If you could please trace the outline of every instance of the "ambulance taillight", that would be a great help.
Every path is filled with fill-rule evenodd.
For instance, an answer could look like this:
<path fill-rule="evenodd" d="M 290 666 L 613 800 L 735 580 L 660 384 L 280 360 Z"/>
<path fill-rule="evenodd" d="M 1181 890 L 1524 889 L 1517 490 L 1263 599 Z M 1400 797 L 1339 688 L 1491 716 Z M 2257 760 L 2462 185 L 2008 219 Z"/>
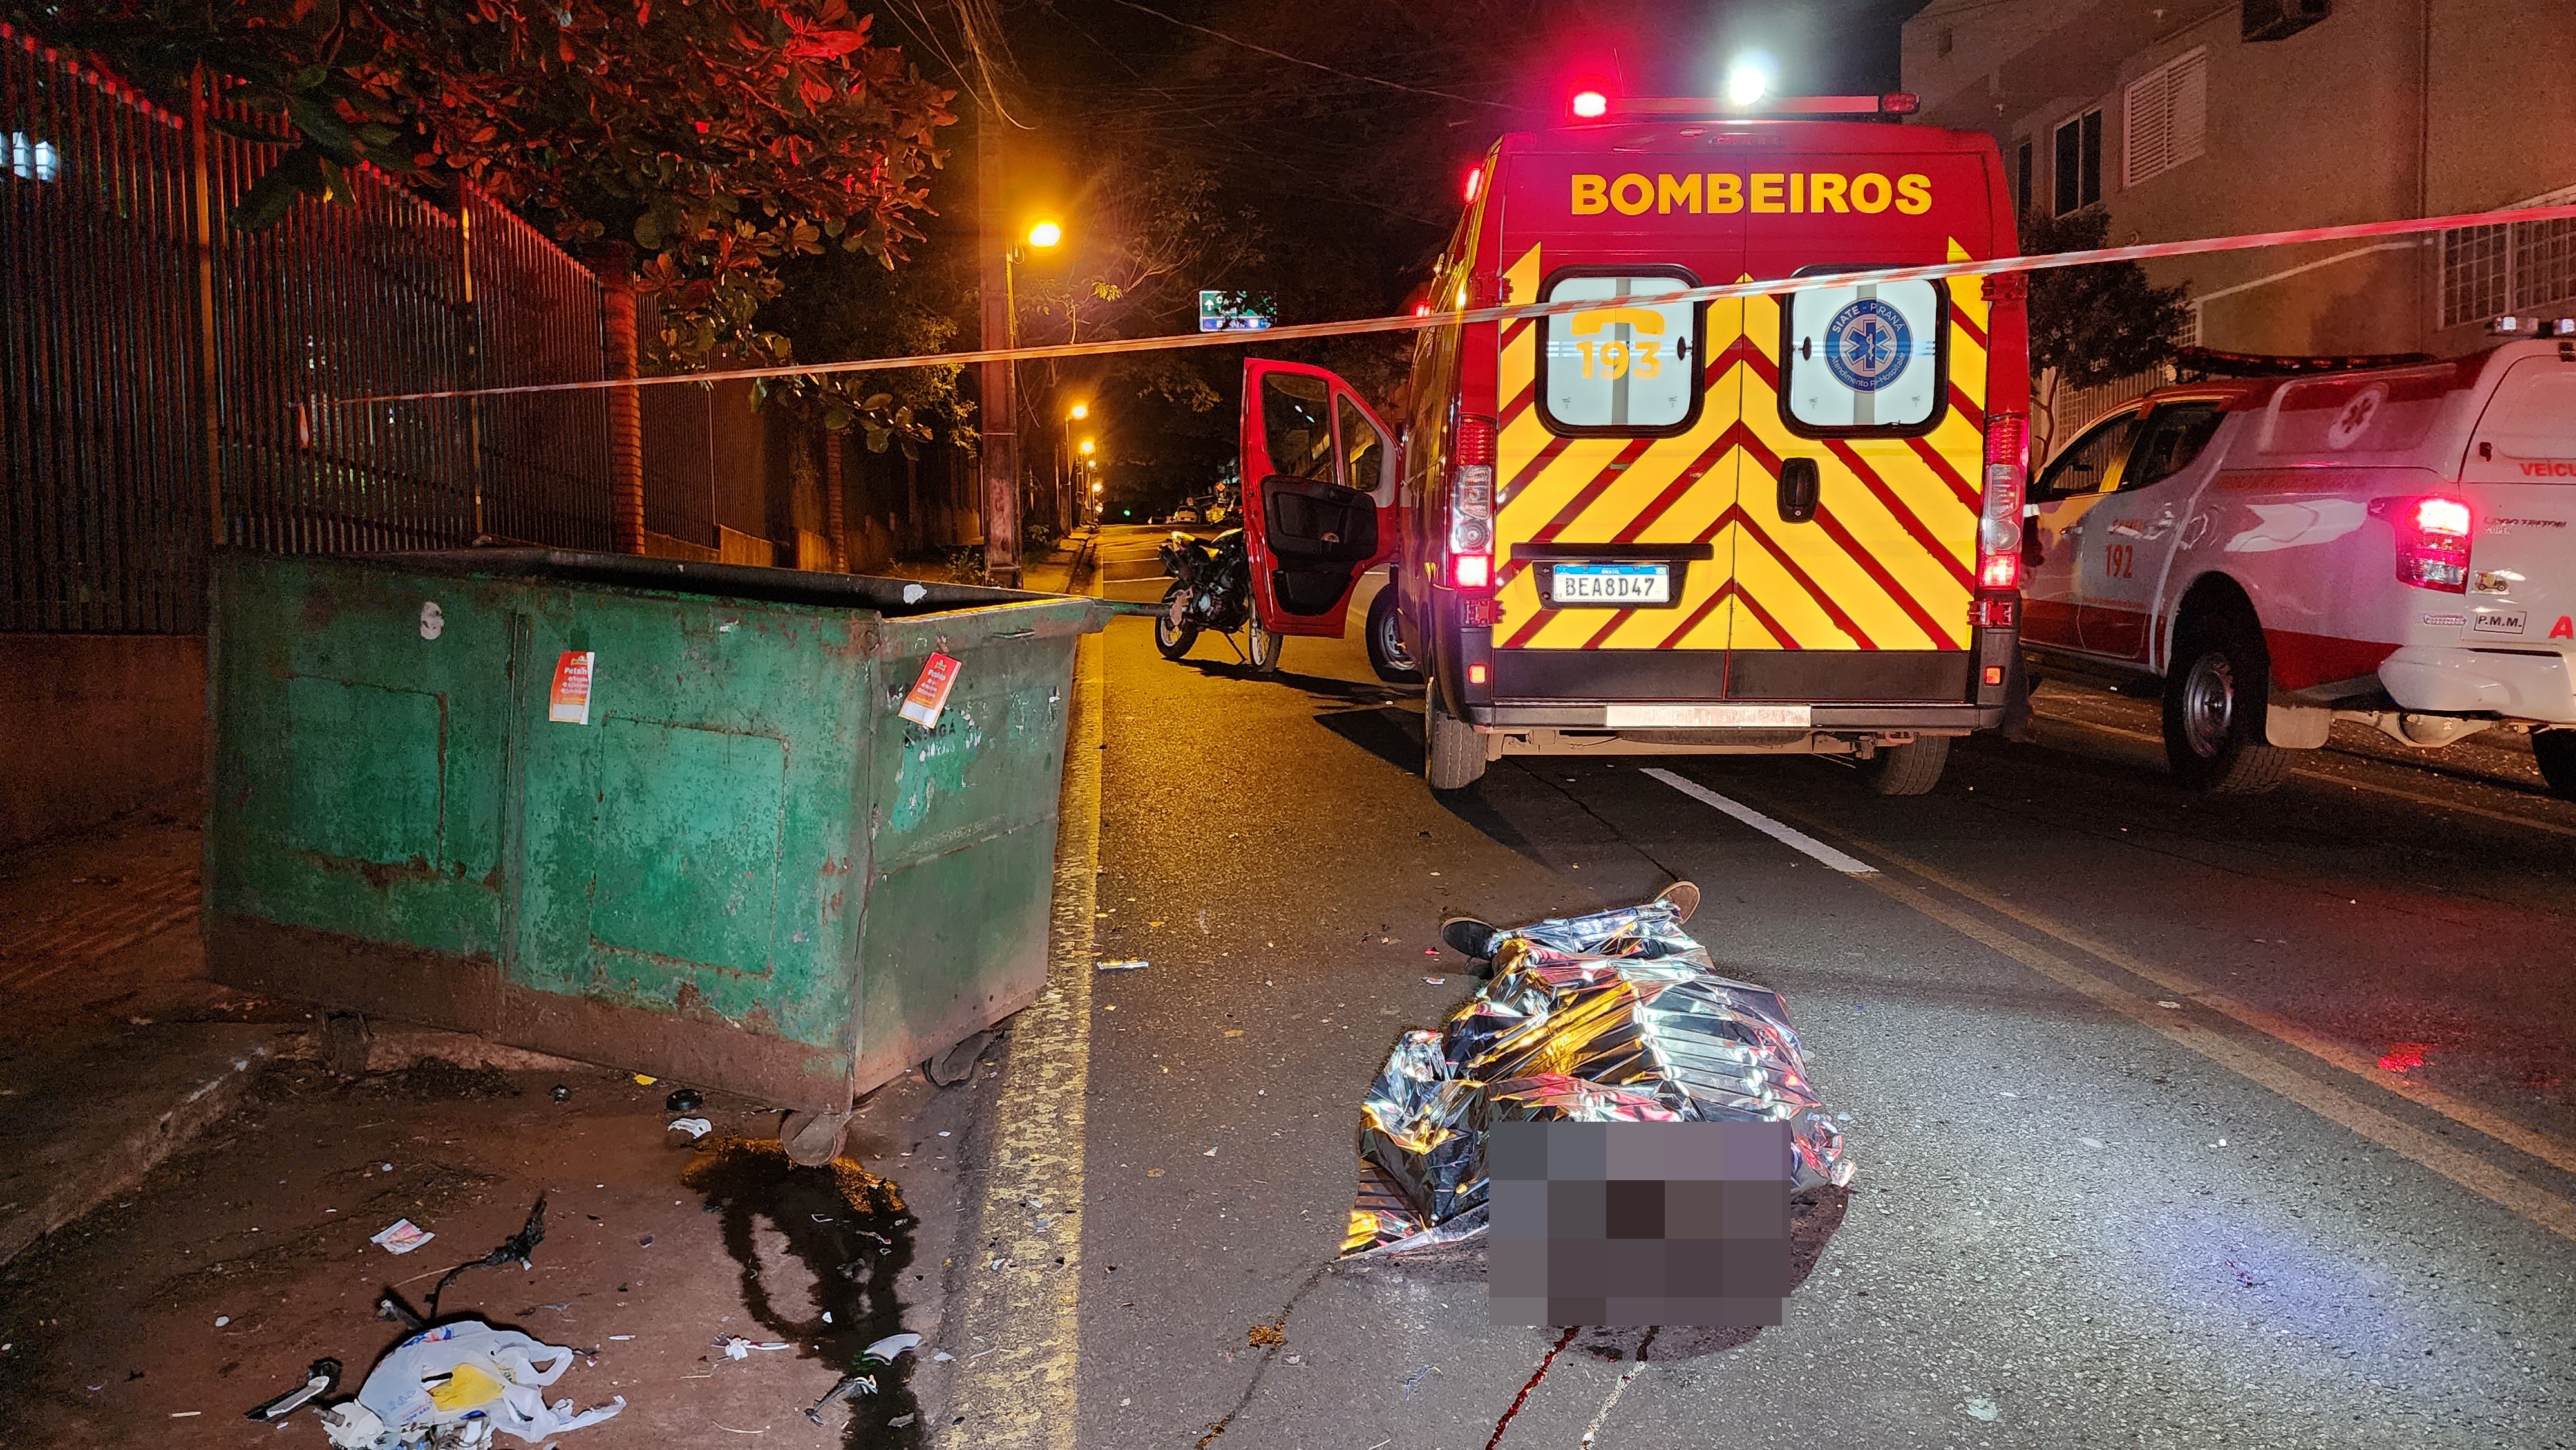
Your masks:
<path fill-rule="evenodd" d="M 2374 499 L 2365 507 L 2368 515 L 2388 521 L 2394 533 L 2396 578 L 2412 587 L 2465 594 L 2474 520 L 2466 501 L 2441 494 Z"/>
<path fill-rule="evenodd" d="M 1492 419 L 1471 416 L 1460 419 L 1448 512 L 1446 578 L 1452 589 L 1477 592 L 1489 591 L 1494 586 L 1493 549 L 1494 466 L 1496 457 L 1496 429 Z"/>
<path fill-rule="evenodd" d="M 1977 584 L 1979 591 L 2018 591 L 2022 584 L 2022 525 L 2027 463 L 2028 430 L 2026 414 L 2000 413 L 1986 416 L 1984 488 L 1979 533 Z"/>

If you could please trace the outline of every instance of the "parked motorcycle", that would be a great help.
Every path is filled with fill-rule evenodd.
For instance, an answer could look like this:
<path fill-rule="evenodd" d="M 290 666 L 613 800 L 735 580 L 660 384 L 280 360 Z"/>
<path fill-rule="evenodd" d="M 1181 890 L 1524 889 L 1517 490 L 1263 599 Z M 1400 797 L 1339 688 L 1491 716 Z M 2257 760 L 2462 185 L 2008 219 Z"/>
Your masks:
<path fill-rule="evenodd" d="M 1157 550 L 1172 581 L 1155 620 L 1155 646 L 1168 659 L 1185 657 L 1203 629 L 1212 629 L 1230 638 L 1239 629 L 1247 632 L 1246 643 L 1237 652 L 1260 674 L 1276 670 L 1281 654 L 1281 638 L 1262 627 L 1251 604 L 1248 560 L 1243 531 L 1235 528 L 1208 539 L 1176 530 Z"/>

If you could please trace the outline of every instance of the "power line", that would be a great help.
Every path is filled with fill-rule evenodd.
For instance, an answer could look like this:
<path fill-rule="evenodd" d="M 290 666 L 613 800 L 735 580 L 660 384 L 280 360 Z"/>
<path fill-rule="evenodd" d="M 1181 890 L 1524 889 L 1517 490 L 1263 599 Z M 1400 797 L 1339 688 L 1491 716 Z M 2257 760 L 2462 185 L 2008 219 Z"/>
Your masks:
<path fill-rule="evenodd" d="M 1275 50 L 1208 27 L 1174 17 L 1132 0 L 1114 0 L 1118 4 L 1177 26 L 1201 33 L 1251 51 L 1316 70 L 1400 91 L 1442 99 L 1509 110 L 1522 109 L 1510 104 L 1408 85 L 1347 71 Z"/>

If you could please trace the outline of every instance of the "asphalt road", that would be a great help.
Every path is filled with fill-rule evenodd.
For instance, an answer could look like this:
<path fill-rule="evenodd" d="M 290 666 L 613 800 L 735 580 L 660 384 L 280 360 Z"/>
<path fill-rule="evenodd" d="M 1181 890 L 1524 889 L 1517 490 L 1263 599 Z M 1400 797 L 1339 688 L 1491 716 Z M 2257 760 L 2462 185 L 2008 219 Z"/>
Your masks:
<path fill-rule="evenodd" d="M 2281 792 L 2252 800 L 2193 799 L 2165 779 L 2147 703 L 2046 688 L 2038 744 L 1967 743 L 1931 797 L 1885 801 L 1837 764 L 1799 758 L 1519 759 L 1498 764 L 1477 792 L 1436 800 L 1420 782 L 1419 697 L 1375 681 L 1356 640 L 1290 640 L 1278 676 L 1252 678 L 1215 636 L 1178 664 L 1157 657 L 1144 620 L 1122 620 L 1085 655 L 1066 828 L 1069 880 L 1057 991 L 1010 1042 L 997 1117 L 964 1151 L 986 1162 L 981 1253 L 950 1277 L 963 1366 L 941 1444 L 1476 1450 L 1543 1366 L 1500 1446 L 2091 1446 L 2566 1446 L 2576 1440 L 2576 1119 L 2570 1087 L 2576 807 L 2536 794 L 2507 749 L 2408 764 L 2363 742 L 2312 757 Z M 1731 972 L 1784 991 L 1861 1172 L 1781 1324 L 1729 1348 L 1677 1332 L 1640 1367 L 1487 1321 L 1481 1258 L 1333 1265 L 1353 1187 L 1356 1101 L 1399 1029 L 1432 1024 L 1473 987 L 1460 958 L 1427 952 L 1446 914 L 1522 920 L 1641 899 L 1679 877 L 1707 892 L 1692 929 Z M 1153 530 L 1103 536 L 1105 593 L 1154 598 Z M 1649 766 L 1857 857 L 1871 873 L 1846 873 L 1694 797 Z M 1150 961 L 1139 971 L 1094 972 L 1089 957 Z"/>

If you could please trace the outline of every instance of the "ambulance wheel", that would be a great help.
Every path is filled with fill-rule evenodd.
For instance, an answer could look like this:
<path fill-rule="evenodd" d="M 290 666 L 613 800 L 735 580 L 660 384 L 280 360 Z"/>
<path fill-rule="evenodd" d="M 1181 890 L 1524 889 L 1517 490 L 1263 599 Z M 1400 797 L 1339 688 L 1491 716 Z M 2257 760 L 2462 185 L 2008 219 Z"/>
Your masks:
<path fill-rule="evenodd" d="M 1255 618 L 1247 623 L 1246 658 L 1254 674 L 1273 674 L 1279 667 L 1283 644 L 1282 637 L 1267 629 Z"/>
<path fill-rule="evenodd" d="M 1451 716 L 1441 707 L 1436 686 L 1427 690 L 1425 715 L 1426 781 L 1433 791 L 1456 791 L 1475 785 L 1486 772 L 1487 763 L 1482 740 L 1472 726 Z"/>
<path fill-rule="evenodd" d="M 1929 793 L 1936 786 L 1945 768 L 1952 736 L 1926 736 L 1904 745 L 1880 748 L 1865 769 L 1865 778 L 1871 792 L 1885 796 L 1917 796 Z"/>
<path fill-rule="evenodd" d="M 1418 683 L 1422 678 L 1403 646 L 1398 625 L 1395 590 L 1390 586 L 1377 594 L 1369 608 L 1366 627 L 1366 641 L 1368 657 L 1373 670 L 1381 680 L 1397 683 Z"/>
<path fill-rule="evenodd" d="M 2537 732 L 2530 738 L 2537 766 L 2552 792 L 2563 799 L 2576 800 L 2576 729 L 2558 729 Z"/>
<path fill-rule="evenodd" d="M 2276 788 L 2289 772 L 2290 752 L 2268 744 L 2264 725 L 2268 707 L 2269 658 L 2258 626 L 2240 611 L 2229 611 L 2196 619 L 2186 626 L 2166 680 L 2163 697 L 2163 732 L 2170 770 L 2188 789 L 2215 794 L 2261 794 Z"/>
<path fill-rule="evenodd" d="M 1167 659 L 1177 660 L 1186 655 L 1194 643 L 1199 631 L 1197 625 L 1183 622 L 1182 617 L 1186 604 L 1183 584 L 1175 583 L 1164 597 L 1160 611 L 1155 615 L 1154 634 L 1156 648 Z"/>

